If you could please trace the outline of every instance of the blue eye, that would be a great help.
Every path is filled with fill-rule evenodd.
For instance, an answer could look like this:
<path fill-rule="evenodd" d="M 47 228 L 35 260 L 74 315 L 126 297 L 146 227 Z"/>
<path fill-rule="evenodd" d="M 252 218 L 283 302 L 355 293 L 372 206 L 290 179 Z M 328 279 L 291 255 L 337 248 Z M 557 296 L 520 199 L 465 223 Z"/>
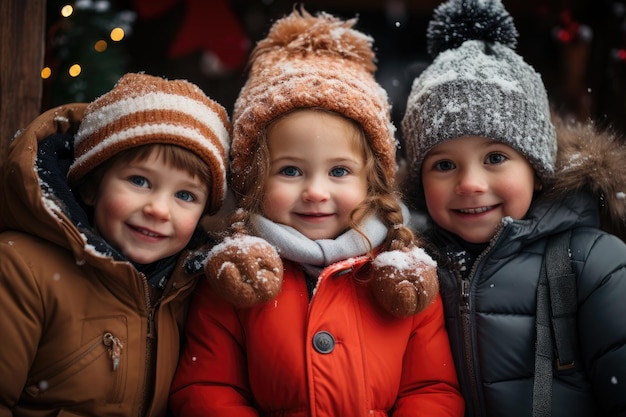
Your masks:
<path fill-rule="evenodd" d="M 176 194 L 176 198 L 180 199 L 187 202 L 192 202 L 196 200 L 196 198 L 193 193 L 186 191 L 178 191 Z"/>
<path fill-rule="evenodd" d="M 330 172 L 330 175 L 334 177 L 342 177 L 347 175 L 351 172 L 349 170 L 343 167 L 334 167 L 336 168 L 332 168 Z"/>
<path fill-rule="evenodd" d="M 293 166 L 288 166 L 283 168 L 278 172 L 283 175 L 291 177 L 299 176 L 301 173 L 299 169 Z"/>
<path fill-rule="evenodd" d="M 456 167 L 454 163 L 450 161 L 444 160 L 445 161 L 440 161 L 435 164 L 434 165 L 434 169 L 440 171 L 446 171 L 454 169 Z"/>
<path fill-rule="evenodd" d="M 135 175 L 130 177 L 129 177 L 128 181 L 134 185 L 138 186 L 139 187 L 145 187 L 149 186 L 148 181 L 145 177 Z"/>
<path fill-rule="evenodd" d="M 487 161 L 485 161 L 489 164 L 500 164 L 504 162 L 507 159 L 506 156 L 500 153 L 492 153 L 487 156 Z"/>

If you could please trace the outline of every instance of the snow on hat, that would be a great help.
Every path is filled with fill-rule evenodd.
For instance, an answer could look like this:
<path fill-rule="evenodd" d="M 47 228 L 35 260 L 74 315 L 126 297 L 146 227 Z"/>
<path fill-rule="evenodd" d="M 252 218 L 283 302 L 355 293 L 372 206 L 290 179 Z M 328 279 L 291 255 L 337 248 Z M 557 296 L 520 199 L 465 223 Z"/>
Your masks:
<path fill-rule="evenodd" d="M 230 140 L 230 124 L 227 113 L 221 105 L 207 97 L 199 87 L 185 80 L 170 80 L 139 73 L 130 73 L 123 76 L 110 91 L 89 104 L 74 139 L 75 160 L 69 169 L 68 180 L 74 182 L 80 179 L 97 166 L 122 151 L 148 144 L 171 144 L 187 149 L 203 160 L 210 169 L 212 179 L 209 196 L 208 211 L 212 214 L 221 207 L 226 191 L 226 171 Z"/>
<path fill-rule="evenodd" d="M 252 160 L 255 146 L 262 137 L 265 127 L 276 118 L 294 109 L 317 107 L 336 112 L 357 122 L 363 129 L 377 157 L 381 163 L 388 181 L 393 182 L 396 166 L 395 155 L 396 151 L 395 128 L 391 121 L 389 100 L 386 91 L 375 81 L 374 74 L 376 69 L 372 38 L 352 28 L 357 19 L 343 21 L 323 12 L 313 16 L 303 10 L 294 10 L 291 14 L 276 21 L 271 28 L 267 37 L 259 42 L 251 55 L 249 76 L 235 103 L 233 115 L 233 138 L 231 155 L 232 187 L 241 192 Z"/>
<path fill-rule="evenodd" d="M 420 184 L 422 164 L 427 153 L 435 146 L 449 140 L 464 136 L 482 136 L 507 144 L 521 153 L 528 159 L 540 179 L 545 180 L 553 176 L 557 147 L 555 129 L 551 122 L 547 93 L 539 74 L 518 55 L 514 51 L 518 34 L 512 19 L 499 0 L 450 0 L 437 7 L 427 29 L 428 51 L 435 60 L 413 82 L 402 124 L 411 184 Z"/>

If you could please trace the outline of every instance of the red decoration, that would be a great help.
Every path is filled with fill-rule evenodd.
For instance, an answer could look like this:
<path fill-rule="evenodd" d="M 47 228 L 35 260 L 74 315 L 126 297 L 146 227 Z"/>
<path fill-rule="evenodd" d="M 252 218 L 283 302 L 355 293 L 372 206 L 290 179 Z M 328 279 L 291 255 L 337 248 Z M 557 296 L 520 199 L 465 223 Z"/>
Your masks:
<path fill-rule="evenodd" d="M 149 19 L 160 16 L 179 3 L 185 3 L 186 10 L 180 30 L 170 46 L 168 53 L 169 58 L 177 58 L 198 50 L 204 50 L 213 53 L 227 69 L 238 69 L 243 65 L 246 59 L 250 42 L 241 24 L 230 8 L 226 0 L 134 0 L 134 7 L 140 18 Z"/>
<path fill-rule="evenodd" d="M 567 43 L 571 41 L 572 39 L 572 35 L 569 31 L 562 29 L 561 29 L 557 31 L 557 38 L 560 42 Z"/>
<path fill-rule="evenodd" d="M 576 21 L 573 17 L 570 10 L 567 8 L 560 12 L 560 24 L 555 29 L 555 35 L 558 41 L 562 43 L 569 43 L 579 41 L 587 42 L 590 41 L 593 35 L 591 29 L 587 26 Z"/>

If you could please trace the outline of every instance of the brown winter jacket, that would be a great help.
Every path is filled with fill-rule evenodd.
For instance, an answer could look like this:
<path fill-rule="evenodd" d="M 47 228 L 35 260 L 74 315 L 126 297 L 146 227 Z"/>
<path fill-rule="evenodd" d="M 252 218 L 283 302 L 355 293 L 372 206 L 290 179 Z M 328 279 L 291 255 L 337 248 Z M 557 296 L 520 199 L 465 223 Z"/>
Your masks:
<path fill-rule="evenodd" d="M 42 170 L 36 166 L 42 155 L 37 155 L 39 141 L 53 134 L 73 135 L 82 117 L 85 104 L 71 104 L 45 112 L 16 137 L 10 146 L 7 160 L 2 165 L 0 181 L 0 362 L 0 416 L 36 417 L 41 416 L 165 416 L 169 386 L 178 360 L 182 324 L 186 313 L 186 302 L 196 282 L 196 274 L 188 275 L 181 269 L 182 256 L 159 300 L 151 300 L 146 277 L 128 262 L 110 252 L 100 250 L 107 245 L 94 234 L 77 213 L 77 203 L 66 205 L 70 192 L 60 198 L 42 178 Z M 62 153 L 63 148 L 44 156 L 53 158 Z"/>

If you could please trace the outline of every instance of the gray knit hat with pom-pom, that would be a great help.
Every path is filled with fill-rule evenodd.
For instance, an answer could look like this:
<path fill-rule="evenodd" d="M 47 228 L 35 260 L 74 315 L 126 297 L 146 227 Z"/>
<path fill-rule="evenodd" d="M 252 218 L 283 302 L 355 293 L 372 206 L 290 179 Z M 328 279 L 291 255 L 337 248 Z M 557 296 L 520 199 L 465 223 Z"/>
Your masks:
<path fill-rule="evenodd" d="M 489 138 L 511 146 L 527 158 L 542 182 L 553 176 L 557 148 L 555 130 L 551 120 L 547 93 L 540 75 L 514 51 L 518 34 L 511 18 L 499 0 L 449 0 L 436 8 L 427 31 L 428 51 L 435 61 L 414 80 L 402 122 L 403 136 L 406 143 L 407 160 L 411 187 L 419 187 L 423 160 L 428 152 L 437 145 L 449 140 L 465 136 L 477 136 Z"/>

